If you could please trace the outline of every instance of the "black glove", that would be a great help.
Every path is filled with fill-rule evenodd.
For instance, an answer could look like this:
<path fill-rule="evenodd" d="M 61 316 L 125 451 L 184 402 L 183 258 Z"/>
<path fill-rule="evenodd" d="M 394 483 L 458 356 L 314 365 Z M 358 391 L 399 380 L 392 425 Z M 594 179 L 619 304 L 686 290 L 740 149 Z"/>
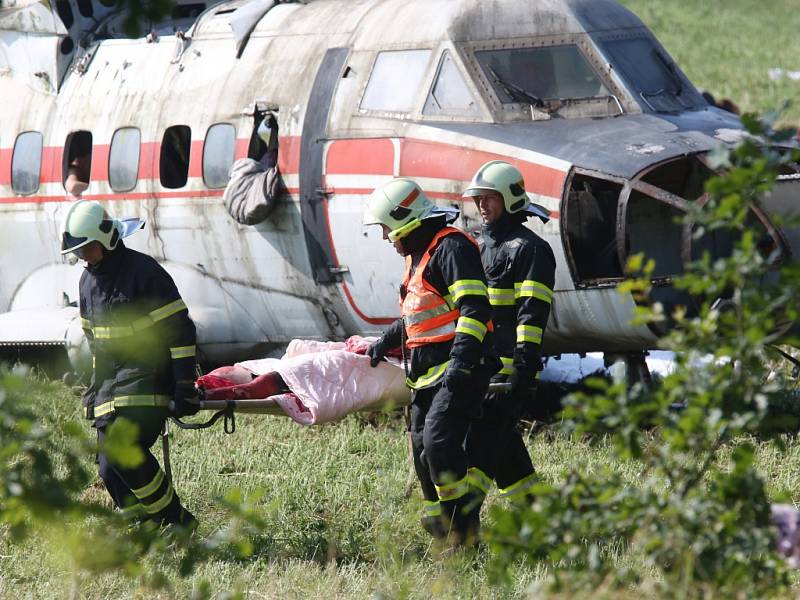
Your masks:
<path fill-rule="evenodd" d="M 387 353 L 390 349 L 384 339 L 382 337 L 368 347 L 366 355 L 370 357 L 370 366 L 374 368 L 383 360 L 384 360 Z"/>
<path fill-rule="evenodd" d="M 508 381 L 510 385 L 510 389 L 507 394 L 509 414 L 512 418 L 516 419 L 520 418 L 523 414 L 527 404 L 531 402 L 534 396 L 536 388 L 536 372 L 524 369 L 516 368 L 513 373 L 509 376 Z"/>
<path fill-rule="evenodd" d="M 446 388 L 454 392 L 462 391 L 469 388 L 473 382 L 473 370 L 468 366 L 452 360 L 448 366 L 444 376 L 444 384 Z"/>
<path fill-rule="evenodd" d="M 181 417 L 194 415 L 200 410 L 198 394 L 193 382 L 176 382 L 173 400 L 170 404 L 170 410 L 174 417 Z"/>

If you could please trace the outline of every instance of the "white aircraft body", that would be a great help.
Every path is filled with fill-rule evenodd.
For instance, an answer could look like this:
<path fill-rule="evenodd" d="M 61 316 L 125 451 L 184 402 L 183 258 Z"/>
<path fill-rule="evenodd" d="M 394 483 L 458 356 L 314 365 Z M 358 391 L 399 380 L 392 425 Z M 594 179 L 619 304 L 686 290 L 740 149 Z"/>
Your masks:
<path fill-rule="evenodd" d="M 551 244 L 558 262 L 554 303 L 545 341 L 545 353 L 602 351 L 627 354 L 656 346 L 660 330 L 630 324 L 636 302 L 616 291 L 628 256 L 641 252 L 657 261 L 655 300 L 674 305 L 688 300 L 669 283 L 703 248 L 722 253 L 729 242 L 722 233 L 695 241 L 674 220 L 690 202 L 704 202 L 703 183 L 712 173 L 705 155 L 718 144 L 734 142 L 742 132 L 738 117 L 709 106 L 641 21 L 612 0 L 317 0 L 305 4 L 243 1 L 179 3 L 179 20 L 159 25 L 149 36 L 130 40 L 121 35 L 122 16 L 98 1 L 33 2 L 18 0 L 0 8 L 0 344 L 12 349 L 46 345 L 65 350 L 76 364 L 84 347 L 75 300 L 82 267 L 60 257 L 60 224 L 71 201 L 64 184 L 77 139 L 91 140 L 90 182 L 82 197 L 101 201 L 114 216 L 139 217 L 148 224 L 125 243 L 157 258 L 174 278 L 197 325 L 199 350 L 206 361 L 219 363 L 266 353 L 296 337 L 327 339 L 377 333 L 398 316 L 397 294 L 404 263 L 376 229 L 361 225 L 366 198 L 376 186 L 395 176 L 412 177 L 437 201 L 462 208 L 461 226 L 473 232 L 480 227 L 474 207 L 459 196 L 479 166 L 491 159 L 506 159 L 522 169 L 531 198 L 552 212 L 550 222 L 528 224 Z M 278 164 L 285 190 L 266 219 L 252 226 L 235 222 L 222 200 L 233 161 L 257 154 L 256 126 L 265 115 L 273 115 L 278 132 Z M 800 247 L 796 234 L 777 230 L 763 211 L 752 210 L 784 260 Z M 784 211 L 793 206 L 796 181 L 789 175 L 772 202 Z"/>

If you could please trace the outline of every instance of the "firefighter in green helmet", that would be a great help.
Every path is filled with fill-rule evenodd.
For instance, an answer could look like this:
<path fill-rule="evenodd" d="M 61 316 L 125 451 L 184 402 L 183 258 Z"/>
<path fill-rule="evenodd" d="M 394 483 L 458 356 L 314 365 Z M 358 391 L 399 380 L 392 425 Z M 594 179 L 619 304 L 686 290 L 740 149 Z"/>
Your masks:
<path fill-rule="evenodd" d="M 534 400 L 538 374 L 542 370 L 541 347 L 552 303 L 556 263 L 550 245 L 524 225 L 530 217 L 537 217 L 546 222 L 550 219 L 547 211 L 529 200 L 521 172 L 515 166 L 503 161 L 490 161 L 478 170 L 462 197 L 474 201 L 483 222 L 480 244 L 481 257 L 488 281 L 488 291 L 495 331 L 495 347 L 502 362 L 502 370 L 492 378 L 492 382 L 509 384 L 510 390 L 487 394 L 482 418 L 473 424 L 468 435 L 466 445 L 470 463 L 469 476 L 471 484 L 485 495 L 495 480 L 502 495 L 513 501 L 524 502 L 531 498 L 530 490 L 536 483 L 534 467 L 517 425 L 523 410 Z"/>
<path fill-rule="evenodd" d="M 61 254 L 74 253 L 87 264 L 80 280 L 80 318 L 93 355 L 92 377 L 84 398 L 85 416 L 94 422 L 101 448 L 98 457 L 99 473 L 116 507 L 137 518 L 152 520 L 161 524 L 196 525 L 195 517 L 185 509 L 150 449 L 157 439 L 170 412 L 180 416 L 197 412 L 194 385 L 196 354 L 194 325 L 171 277 L 153 258 L 126 247 L 122 241 L 125 229 L 121 222 L 109 216 L 100 203 L 80 200 L 69 205 L 62 232 Z M 108 427 L 118 418 L 124 418 L 138 427 L 137 443 L 145 458 L 140 465 L 130 468 L 116 464 L 101 451 Z"/>
<path fill-rule="evenodd" d="M 489 376 L 500 367 L 492 348 L 489 296 L 476 242 L 461 230 L 448 226 L 459 214 L 456 210 L 439 208 L 430 201 L 420 187 L 411 179 L 395 179 L 376 189 L 370 198 L 365 219 L 366 225 L 381 225 L 384 236 L 406 260 L 405 276 L 400 292 L 401 316 L 368 351 L 375 367 L 390 349 L 403 345 L 408 354 L 407 383 L 413 393 L 410 423 L 413 459 L 425 501 L 425 511 L 422 518 L 423 527 L 435 537 L 447 538 L 452 545 L 469 545 L 475 542 L 478 528 L 479 496 L 467 480 L 467 458 L 464 447 L 465 436 L 480 407 L 487 389 Z"/>

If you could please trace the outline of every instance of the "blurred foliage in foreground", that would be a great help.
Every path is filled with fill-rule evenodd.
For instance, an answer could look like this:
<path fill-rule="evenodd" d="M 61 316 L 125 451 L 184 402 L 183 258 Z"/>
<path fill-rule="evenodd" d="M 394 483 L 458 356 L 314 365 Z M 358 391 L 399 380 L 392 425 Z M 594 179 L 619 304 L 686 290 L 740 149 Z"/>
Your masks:
<path fill-rule="evenodd" d="M 707 251 L 676 280 L 677 288 L 688 291 L 697 302 L 696 309 L 682 307 L 668 315 L 660 305 L 641 302 L 637 317 L 640 322 L 670 322 L 673 327 L 661 346 L 676 353 L 676 368 L 657 386 L 614 384 L 602 379 L 591 383 L 599 394 L 567 398 L 563 425 L 572 436 L 612 437 L 615 462 L 630 463 L 639 470 L 638 485 L 626 485 L 612 470 L 591 474 L 576 466 L 562 485 L 540 485 L 534 506 L 524 510 L 496 509 L 495 526 L 487 535 L 495 554 L 495 576 L 502 580 L 513 560 L 550 564 L 548 585 L 555 591 L 592 594 L 601 591 L 624 590 L 641 583 L 642 573 L 615 559 L 619 552 L 641 557 L 655 576 L 649 583 L 660 597 L 776 597 L 787 593 L 788 578 L 780 558 L 776 554 L 764 481 L 754 468 L 754 436 L 781 444 L 777 433 L 796 428 L 796 421 L 780 409 L 794 384 L 781 373 L 770 371 L 776 341 L 797 343 L 786 329 L 796 319 L 800 274 L 797 263 L 778 263 L 779 255 L 753 211 L 787 165 L 797 166 L 800 153 L 775 150 L 794 133 L 772 130 L 776 117 L 759 120 L 749 115 L 743 119 L 749 133 L 733 148 L 720 149 L 710 157 L 721 174 L 707 182 L 705 197 L 690 205 L 684 222 L 696 238 L 723 233 L 735 241 L 730 256 L 711 257 Z M 646 301 L 651 288 L 652 262 L 638 255 L 630 261 L 629 270 L 636 275 L 619 290 Z M 724 446 L 734 447 L 732 452 L 721 452 Z"/>
<path fill-rule="evenodd" d="M 84 492 L 96 476 L 86 468 L 85 456 L 96 453 L 96 443 L 88 437 L 82 423 L 65 421 L 58 415 L 36 410 L 30 399 L 31 376 L 23 370 L 0 367 L 0 539 L 6 537 L 11 544 L 18 546 L 34 533 L 49 541 L 73 577 L 71 596 L 79 596 L 80 578 L 111 571 L 130 577 L 139 578 L 151 589 L 163 587 L 168 579 L 158 570 L 142 568 L 142 561 L 148 554 L 168 557 L 163 569 L 176 569 L 184 576 L 189 576 L 199 562 L 217 556 L 247 556 L 252 550 L 247 537 L 260 529 L 262 522 L 254 506 L 261 496 L 256 492 L 245 498 L 235 489 L 217 501 L 228 514 L 228 522 L 209 537 L 201 538 L 182 528 L 159 528 L 150 522 L 133 523 L 111 508 L 105 499 L 93 499 Z M 132 444 L 136 438 L 135 425 L 120 418 L 111 426 L 104 449 L 120 463 L 136 465 L 142 459 L 141 451 Z M 207 582 L 200 582 L 197 597 L 205 597 L 211 588 Z"/>

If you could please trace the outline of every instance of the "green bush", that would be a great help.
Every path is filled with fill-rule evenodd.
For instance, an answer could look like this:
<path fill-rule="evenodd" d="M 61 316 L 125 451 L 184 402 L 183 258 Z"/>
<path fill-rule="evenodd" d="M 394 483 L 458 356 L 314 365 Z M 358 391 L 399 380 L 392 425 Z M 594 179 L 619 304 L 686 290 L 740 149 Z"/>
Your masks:
<path fill-rule="evenodd" d="M 751 210 L 772 187 L 784 165 L 797 163 L 800 153 L 776 149 L 790 134 L 771 130 L 774 119 L 744 118 L 748 133 L 734 148 L 721 148 L 710 157 L 721 174 L 707 182 L 708 202 L 694 202 L 684 218 L 696 237 L 724 229 L 737 240 L 731 256 L 713 257 L 706 253 L 675 282 L 677 287 L 690 292 L 700 306 L 693 317 L 684 308 L 666 316 L 661 306 L 647 302 L 654 264 L 640 256 L 632 259 L 628 269 L 639 276 L 621 285 L 621 293 L 632 293 L 639 302 L 637 321 L 669 321 L 671 329 L 661 346 L 676 353 L 676 368 L 655 386 L 615 384 L 601 379 L 591 383 L 601 394 L 577 394 L 565 400 L 564 427 L 572 436 L 611 437 L 616 461 L 634 463 L 639 470 L 638 486 L 625 485 L 612 471 L 589 474 L 576 467 L 561 486 L 539 485 L 536 502 L 527 509 L 495 509 L 495 525 L 486 535 L 495 553 L 493 570 L 500 580 L 515 560 L 548 562 L 552 590 L 594 593 L 642 585 L 645 573 L 658 595 L 677 597 L 769 597 L 784 594 L 789 580 L 775 549 L 764 482 L 754 468 L 753 435 L 781 443 L 777 433 L 796 427 L 796 419 L 775 409 L 786 404 L 786 391 L 795 387 L 783 371 L 773 372 L 775 341 L 791 342 L 784 325 L 796 321 L 800 274 L 796 263 L 778 265 L 760 227 L 750 218 Z"/>

